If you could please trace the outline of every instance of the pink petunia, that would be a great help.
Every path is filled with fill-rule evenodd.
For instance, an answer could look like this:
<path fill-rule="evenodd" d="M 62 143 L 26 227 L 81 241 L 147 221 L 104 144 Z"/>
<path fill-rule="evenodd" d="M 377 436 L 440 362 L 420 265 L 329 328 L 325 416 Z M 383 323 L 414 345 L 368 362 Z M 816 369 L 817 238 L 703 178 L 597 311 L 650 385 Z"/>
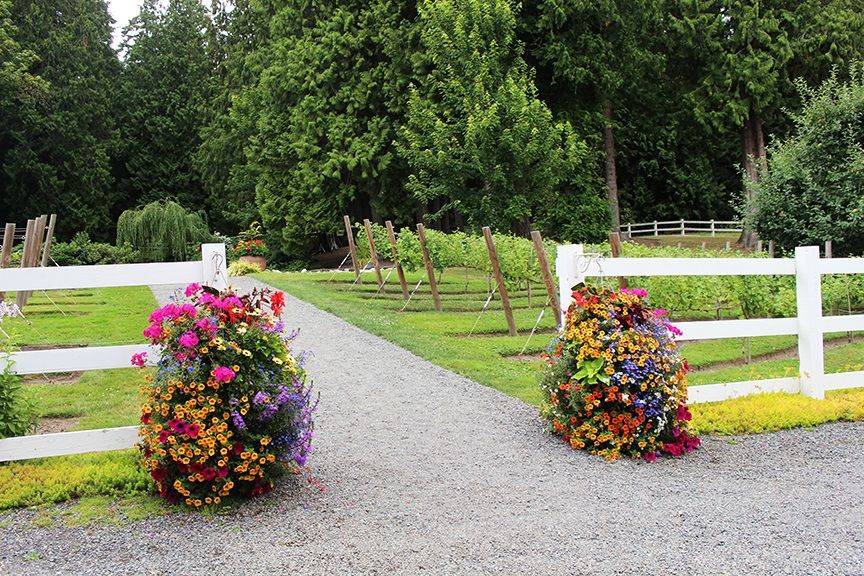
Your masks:
<path fill-rule="evenodd" d="M 196 333 L 192 331 L 187 331 L 180 336 L 178 340 L 181 345 L 187 348 L 193 348 L 198 345 L 199 339 Z"/>
<path fill-rule="evenodd" d="M 151 340 L 155 341 L 161 338 L 162 334 L 162 328 L 161 324 L 155 323 L 148 326 L 143 332 L 143 336 Z"/>
<path fill-rule="evenodd" d="M 138 367 L 142 367 L 146 364 L 147 358 L 147 352 L 135 353 L 131 358 L 131 364 Z"/>
<path fill-rule="evenodd" d="M 190 297 L 195 294 L 201 291 L 201 285 L 197 283 L 191 283 L 186 287 L 185 292 L 185 297 Z"/>
<path fill-rule="evenodd" d="M 223 366 L 217 366 L 212 372 L 213 377 L 219 382 L 227 383 L 233 381 L 237 374 L 230 368 Z"/>

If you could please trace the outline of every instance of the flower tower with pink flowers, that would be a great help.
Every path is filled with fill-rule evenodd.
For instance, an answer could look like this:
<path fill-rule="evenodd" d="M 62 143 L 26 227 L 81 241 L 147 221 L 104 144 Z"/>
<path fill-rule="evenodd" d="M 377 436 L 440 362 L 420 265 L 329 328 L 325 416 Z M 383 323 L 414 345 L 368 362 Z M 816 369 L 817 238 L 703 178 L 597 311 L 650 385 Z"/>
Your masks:
<path fill-rule="evenodd" d="M 225 499 L 263 494 L 271 489 L 275 478 L 286 471 L 304 466 L 311 448 L 315 402 L 303 365 L 303 356 L 295 357 L 289 348 L 295 333 L 286 336 L 280 315 L 285 302 L 283 292 L 255 291 L 245 297 L 192 284 L 175 301 L 152 312 L 144 335 L 162 349 L 154 375 L 149 380 L 141 416 L 140 445 L 144 465 L 154 480 L 156 490 L 163 498 L 195 507 L 221 504 Z M 136 354 L 132 363 L 143 367 L 147 358 Z"/>
<path fill-rule="evenodd" d="M 583 286 L 573 292 L 573 301 L 567 313 L 562 333 L 552 342 L 546 356 L 548 365 L 541 384 L 544 397 L 542 413 L 550 422 L 551 430 L 574 448 L 588 451 L 611 460 L 624 456 L 655 460 L 659 455 L 680 456 L 697 448 L 701 441 L 687 429 L 691 416 L 687 406 L 687 364 L 678 351 L 674 336 L 681 333 L 668 321 L 665 310 L 650 308 L 645 290 L 612 290 Z"/>

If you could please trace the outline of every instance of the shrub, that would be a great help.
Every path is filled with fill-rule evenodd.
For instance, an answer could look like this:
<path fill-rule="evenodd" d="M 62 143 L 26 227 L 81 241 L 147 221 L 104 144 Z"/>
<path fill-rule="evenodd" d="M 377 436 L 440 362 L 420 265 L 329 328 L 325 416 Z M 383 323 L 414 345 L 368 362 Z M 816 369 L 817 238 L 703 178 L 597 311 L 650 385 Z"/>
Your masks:
<path fill-rule="evenodd" d="M 611 459 L 627 456 L 653 460 L 660 454 L 679 456 L 696 448 L 700 440 L 688 432 L 688 422 L 691 418 L 687 406 L 686 363 L 678 351 L 671 333 L 677 330 L 667 322 L 663 309 L 650 309 L 643 290 L 626 290 L 614 291 L 583 286 L 573 292 L 574 301 L 567 312 L 564 333 L 552 342 L 548 370 L 540 383 L 545 399 L 541 412 L 551 423 L 551 429 L 573 447 Z"/>
<path fill-rule="evenodd" d="M 128 244 L 117 246 L 106 243 L 91 242 L 87 232 L 78 232 L 70 242 L 55 242 L 51 248 L 51 258 L 60 266 L 88 265 L 105 264 L 121 264 L 132 263 L 140 261 L 140 254 Z"/>
<path fill-rule="evenodd" d="M 127 244 L 139 251 L 143 260 L 152 262 L 188 260 L 199 255 L 199 244 L 212 240 L 213 236 L 210 232 L 203 212 L 188 212 L 178 203 L 171 201 L 156 201 L 137 209 L 126 210 L 120 216 L 117 223 L 117 246 Z"/>
<path fill-rule="evenodd" d="M 20 377 L 13 373 L 8 352 L 0 350 L 0 365 L 4 366 L 0 374 L 0 438 L 4 438 L 25 435 L 31 431 L 36 421 L 36 412 L 32 404 L 23 397 Z M 0 322 L 2 322 L 3 314 L 2 308 L 0 308 Z M 5 306 L 1 302 L 0 307 Z"/>
<path fill-rule="evenodd" d="M 244 261 L 238 260 L 231 263 L 228 267 L 228 272 L 229 276 L 243 276 L 256 273 L 261 272 L 262 268 L 257 264 Z"/>
<path fill-rule="evenodd" d="M 217 505 L 226 497 L 251 496 L 267 492 L 286 465 L 303 467 L 311 447 L 314 407 L 302 362 L 291 355 L 286 338 L 282 337 L 284 326 L 279 316 L 284 305 L 283 292 L 255 291 L 241 298 L 230 292 L 221 293 L 193 284 L 186 288 L 186 301 L 169 304 L 154 311 L 144 335 L 163 347 L 157 370 L 146 392 L 148 398 L 142 408 L 141 448 L 145 467 L 155 481 L 159 494 L 172 502 L 181 500 L 190 506 Z M 145 358 L 137 354 L 132 363 L 143 366 Z"/>
<path fill-rule="evenodd" d="M 753 186 L 755 200 L 752 208 L 753 220 L 760 236 L 775 240 L 778 246 L 787 251 L 803 245 L 818 245 L 831 238 L 835 255 L 858 255 L 864 253 L 864 236 L 860 232 L 864 224 L 864 212 L 861 208 L 861 191 L 864 187 L 864 104 L 864 64 L 854 71 L 848 83 L 841 83 L 834 75 L 814 91 L 800 84 L 804 105 L 802 110 L 793 117 L 795 128 L 793 136 L 770 147 L 768 168 Z"/>

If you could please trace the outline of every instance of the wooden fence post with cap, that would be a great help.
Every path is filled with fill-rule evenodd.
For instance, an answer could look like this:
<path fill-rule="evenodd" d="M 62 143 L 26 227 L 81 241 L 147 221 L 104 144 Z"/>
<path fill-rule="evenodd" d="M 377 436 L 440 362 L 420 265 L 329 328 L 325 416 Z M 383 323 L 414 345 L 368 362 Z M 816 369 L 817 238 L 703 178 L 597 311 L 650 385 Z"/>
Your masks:
<path fill-rule="evenodd" d="M 367 235 L 367 239 L 370 252 L 370 259 L 372 262 L 376 274 L 377 284 L 380 289 L 383 285 L 383 280 L 381 272 L 380 265 L 376 252 L 372 226 L 369 219 L 364 219 L 364 227 Z"/>
<path fill-rule="evenodd" d="M 22 252 L 19 268 L 28 268 L 31 257 L 31 253 L 34 242 L 36 220 L 30 218 L 27 222 L 23 243 Z M 16 304 L 19 309 L 23 309 L 26 304 L 27 298 L 27 294 L 24 290 L 16 292 Z"/>
<path fill-rule="evenodd" d="M 48 226 L 43 245 L 41 257 L 41 266 L 45 267 L 49 265 L 51 256 L 50 253 L 53 242 L 53 238 L 56 224 L 57 216 L 56 214 L 51 214 L 49 221 Z"/>
<path fill-rule="evenodd" d="M 431 261 L 426 243 L 425 226 L 421 223 L 417 223 L 418 238 L 421 246 L 421 250 L 432 294 L 434 306 L 436 311 L 441 312 L 442 308 L 441 302 L 434 270 Z"/>
<path fill-rule="evenodd" d="M 488 226 L 482 228 L 485 239 L 489 256 L 493 271 L 497 284 L 499 294 L 507 323 L 510 336 L 516 336 L 518 334 L 509 299 L 506 289 L 503 276 L 501 272 L 493 237 L 492 236 L 491 230 Z"/>
<path fill-rule="evenodd" d="M 356 248 L 354 240 L 353 231 L 350 218 L 348 215 L 344 215 L 343 219 L 349 246 L 350 256 L 351 254 L 352 264 L 355 275 L 355 281 L 358 285 L 362 283 L 359 262 L 356 252 Z"/>
<path fill-rule="evenodd" d="M 2 250 L 0 250 L 0 269 L 8 267 L 10 263 L 12 250 L 14 242 L 15 228 L 15 223 L 6 223 L 4 231 Z M 4 292 L 0 292 L 0 301 L 3 301 L 5 294 Z"/>
<path fill-rule="evenodd" d="M 386 230 L 387 228 L 389 242 L 391 246 L 398 277 L 403 294 L 403 298 L 407 300 L 409 297 L 409 293 L 406 280 L 402 266 L 399 258 L 396 238 L 393 226 L 391 221 L 387 220 L 385 223 Z"/>
<path fill-rule="evenodd" d="M 548 297 L 556 317 L 556 323 L 560 320 L 561 314 L 561 310 L 553 276 L 552 276 L 547 255 L 542 242 L 542 237 L 539 231 L 532 231 L 531 235 L 544 283 L 547 291 Z"/>

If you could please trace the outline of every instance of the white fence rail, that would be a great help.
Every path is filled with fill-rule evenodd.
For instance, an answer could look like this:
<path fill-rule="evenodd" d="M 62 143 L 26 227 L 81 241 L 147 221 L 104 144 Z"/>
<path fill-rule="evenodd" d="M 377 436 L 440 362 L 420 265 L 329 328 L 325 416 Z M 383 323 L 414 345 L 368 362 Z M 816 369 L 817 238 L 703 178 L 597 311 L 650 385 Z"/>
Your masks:
<path fill-rule="evenodd" d="M 202 260 L 196 262 L 81 266 L 42 268 L 0 269 L 0 293 L 35 290 L 76 289 L 168 284 L 203 283 L 223 290 L 227 285 L 225 244 L 205 244 L 201 246 Z M 138 426 L 127 426 L 115 428 L 35 435 L 0 439 L 0 462 L 33 458 L 129 448 L 136 443 Z M 22 375 L 121 368 L 131 368 L 131 355 L 145 351 L 152 360 L 159 351 L 154 347 L 144 344 L 131 345 L 73 348 L 17 352 L 8 357 L 12 372 Z M 0 369 L 7 364 L 0 358 Z"/>
<path fill-rule="evenodd" d="M 797 318 L 779 318 L 685 322 L 676 324 L 684 332 L 677 340 L 694 340 L 785 335 L 798 335 L 799 375 L 793 377 L 693 386 L 689 388 L 689 402 L 695 403 L 719 401 L 763 392 L 780 392 L 801 393 L 821 400 L 826 390 L 864 387 L 864 371 L 824 374 L 824 333 L 864 330 L 864 315 L 822 316 L 821 278 L 822 274 L 864 274 L 864 258 L 820 259 L 818 246 L 796 248 L 795 259 L 720 258 L 605 258 L 584 253 L 582 245 L 559 246 L 556 262 L 562 315 L 572 301 L 571 288 L 588 277 L 645 276 L 728 276 L 751 275 L 792 275 L 796 277 Z"/>
<path fill-rule="evenodd" d="M 682 220 L 644 222 L 622 224 L 620 230 L 625 237 L 642 236 L 655 236 L 671 234 L 677 234 L 682 236 L 695 233 L 700 234 L 709 233 L 712 237 L 719 233 L 741 233 L 743 224 L 739 221 L 729 221 L 711 220 L 701 221 L 680 219 Z"/>

